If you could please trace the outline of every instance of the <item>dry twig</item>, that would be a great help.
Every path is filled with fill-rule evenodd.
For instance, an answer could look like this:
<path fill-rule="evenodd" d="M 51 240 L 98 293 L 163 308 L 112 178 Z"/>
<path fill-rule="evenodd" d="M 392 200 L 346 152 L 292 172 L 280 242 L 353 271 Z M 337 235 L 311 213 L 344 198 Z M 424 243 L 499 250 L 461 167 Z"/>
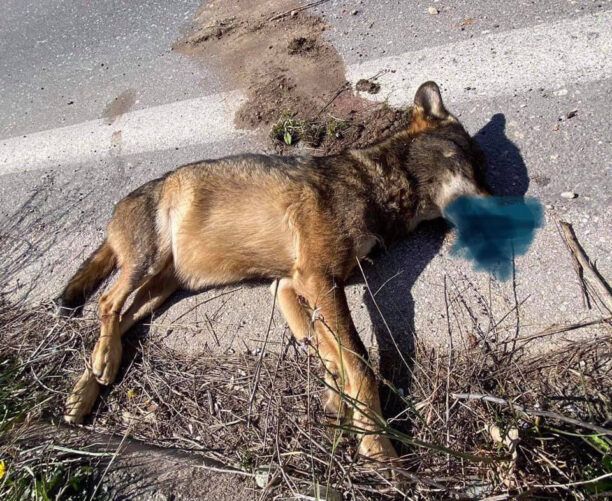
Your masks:
<path fill-rule="evenodd" d="M 594 290 L 597 296 L 603 304 L 610 314 L 612 311 L 612 292 L 608 284 L 595 267 L 580 244 L 570 223 L 559 221 L 563 239 L 572 256 L 573 262 L 579 278 L 583 292 L 588 297 L 586 284 L 584 282 L 585 278 Z M 584 271 L 588 271 L 588 276 L 584 278 Z"/>

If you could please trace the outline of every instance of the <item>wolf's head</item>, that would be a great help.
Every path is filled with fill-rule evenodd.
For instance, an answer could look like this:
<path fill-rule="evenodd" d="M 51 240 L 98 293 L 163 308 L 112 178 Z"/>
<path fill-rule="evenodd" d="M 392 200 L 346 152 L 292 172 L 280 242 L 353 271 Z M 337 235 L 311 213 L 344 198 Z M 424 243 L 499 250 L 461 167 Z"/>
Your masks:
<path fill-rule="evenodd" d="M 457 118 L 446 109 L 437 84 L 430 81 L 421 85 L 415 95 L 408 132 L 410 137 L 409 160 L 410 174 L 415 177 L 421 191 L 431 204 L 430 214 L 420 216 L 427 219 L 442 215 L 446 207 L 460 196 L 485 196 L 491 194 L 485 178 L 486 160 L 484 154 L 474 139 L 472 139 Z"/>

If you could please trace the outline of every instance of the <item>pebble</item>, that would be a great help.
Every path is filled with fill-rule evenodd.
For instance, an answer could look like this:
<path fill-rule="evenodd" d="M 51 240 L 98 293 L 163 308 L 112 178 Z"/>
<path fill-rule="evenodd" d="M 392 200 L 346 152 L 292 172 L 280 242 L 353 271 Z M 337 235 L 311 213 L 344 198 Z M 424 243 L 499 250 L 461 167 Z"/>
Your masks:
<path fill-rule="evenodd" d="M 562 192 L 560 196 L 563 198 L 568 199 L 574 199 L 578 197 L 577 193 L 570 191 L 565 191 L 567 192 Z"/>
<path fill-rule="evenodd" d="M 431 6 L 428 9 L 428 13 L 431 15 L 435 15 L 439 14 L 439 10 L 435 7 Z"/>
<path fill-rule="evenodd" d="M 260 468 L 255 472 L 255 481 L 257 486 L 262 489 L 266 487 L 268 483 L 270 477 L 270 473 L 268 469 Z"/>

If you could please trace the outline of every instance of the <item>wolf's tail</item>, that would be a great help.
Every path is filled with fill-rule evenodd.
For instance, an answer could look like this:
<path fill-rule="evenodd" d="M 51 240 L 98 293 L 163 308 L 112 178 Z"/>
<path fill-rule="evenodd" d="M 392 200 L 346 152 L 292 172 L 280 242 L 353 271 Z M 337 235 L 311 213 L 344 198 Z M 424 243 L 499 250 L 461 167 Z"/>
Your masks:
<path fill-rule="evenodd" d="M 82 307 L 87 300 L 97 289 L 105 278 L 109 276 L 115 268 L 117 263 L 116 256 L 106 239 L 86 260 L 80 267 L 73 277 L 69 281 L 60 296 L 56 301 L 60 314 L 68 315 Z"/>

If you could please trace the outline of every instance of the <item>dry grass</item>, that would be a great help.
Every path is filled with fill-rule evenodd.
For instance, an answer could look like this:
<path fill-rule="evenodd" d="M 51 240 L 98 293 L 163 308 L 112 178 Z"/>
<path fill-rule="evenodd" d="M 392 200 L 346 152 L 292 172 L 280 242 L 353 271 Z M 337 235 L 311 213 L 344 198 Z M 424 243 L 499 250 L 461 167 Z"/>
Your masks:
<path fill-rule="evenodd" d="M 537 355 L 527 348 L 533 339 L 475 337 L 469 349 L 438 348 L 417 343 L 410 364 L 411 385 L 406 396 L 392 387 L 390 392 L 400 403 L 401 412 L 384 431 L 404 444 L 404 469 L 394 471 L 395 480 L 387 480 L 386 467 L 355 459 L 356 443 L 347 427 L 324 419 L 320 397 L 323 387 L 318 361 L 287 338 L 279 353 L 221 355 L 207 352 L 191 360 L 137 334 L 128 341 L 135 354 L 119 381 L 103 398 L 92 419 L 95 429 L 133 437 L 160 446 L 202 451 L 231 469 L 256 474 L 271 466 L 272 473 L 261 498 L 306 491 L 313 482 L 332 487 L 349 499 L 394 499 L 403 493 L 424 498 L 507 496 L 513 494 L 584 498 L 610 489 L 610 395 L 612 339 L 609 324 L 602 322 L 598 338 L 577 342 L 568 341 L 555 351 Z M 23 450 L 18 435 L 33 422 L 59 419 L 66 392 L 79 372 L 96 336 L 96 321 L 83 319 L 61 320 L 42 308 L 31 310 L 4 304 L 0 311 L 3 341 L 0 350 L 4 390 L 1 398 L 5 416 L 0 432 L 4 435 L 0 452 L 8 470 L 0 484 L 0 492 L 11 494 L 11 479 L 48 478 L 50 468 L 63 467 L 64 485 L 80 475 L 85 479 L 76 490 L 89 496 L 99 479 L 103 458 L 59 453 L 53 440 L 41 445 L 44 451 Z M 449 294 L 449 323 L 460 317 L 461 293 Z M 81 470 L 93 464 L 98 470 Z"/>

